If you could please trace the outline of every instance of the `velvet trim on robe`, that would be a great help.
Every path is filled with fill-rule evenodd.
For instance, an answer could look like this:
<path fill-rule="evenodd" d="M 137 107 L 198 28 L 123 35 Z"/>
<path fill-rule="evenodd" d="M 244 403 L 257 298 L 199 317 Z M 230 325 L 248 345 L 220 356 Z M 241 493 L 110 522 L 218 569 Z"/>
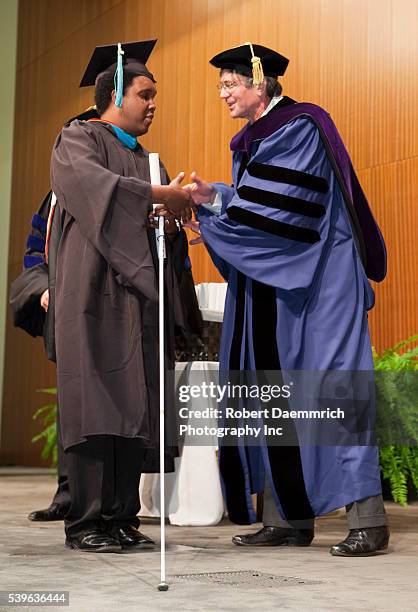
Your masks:
<path fill-rule="evenodd" d="M 234 137 L 231 142 L 231 151 L 249 152 L 253 145 L 267 138 L 283 126 L 299 117 L 304 117 L 315 123 L 340 186 L 350 219 L 354 235 L 368 278 L 378 282 L 382 281 L 386 275 L 386 249 L 383 237 L 371 211 L 364 193 L 359 182 L 347 151 L 341 138 L 329 114 L 319 106 L 309 103 L 279 104 L 269 113 L 254 123 L 245 125 Z"/>

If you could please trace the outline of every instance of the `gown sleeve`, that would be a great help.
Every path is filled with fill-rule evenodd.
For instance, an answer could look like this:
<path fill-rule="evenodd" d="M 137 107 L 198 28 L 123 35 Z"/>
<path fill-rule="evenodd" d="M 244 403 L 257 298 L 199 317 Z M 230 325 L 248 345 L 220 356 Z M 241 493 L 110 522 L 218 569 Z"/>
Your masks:
<path fill-rule="evenodd" d="M 99 144 L 97 135 L 91 126 L 76 121 L 63 129 L 54 146 L 51 163 L 51 184 L 60 205 L 74 220 L 80 232 L 123 279 L 150 298 L 155 299 L 155 291 L 150 286 L 149 279 L 153 277 L 153 265 L 147 236 L 148 214 L 152 208 L 151 189 L 150 184 L 135 177 L 124 177 L 107 168 L 106 156 Z"/>
<path fill-rule="evenodd" d="M 248 164 L 237 189 L 222 214 L 217 216 L 200 209 L 198 213 L 201 233 L 215 264 L 220 269 L 219 259 L 223 261 L 224 268 L 233 267 L 253 279 L 285 291 L 299 291 L 305 294 L 314 281 L 329 240 L 333 211 L 333 184 L 332 169 L 317 128 L 313 122 L 304 117 L 296 119 L 283 127 L 262 142 Z"/>
<path fill-rule="evenodd" d="M 22 328 L 33 337 L 42 336 L 45 317 L 45 312 L 40 303 L 41 296 L 48 287 L 48 268 L 45 262 L 45 241 L 47 221 L 51 199 L 51 191 L 45 198 L 38 212 L 33 215 L 31 229 L 27 239 L 25 254 L 23 260 L 23 272 L 11 283 L 9 302 L 12 309 L 14 326 Z"/>

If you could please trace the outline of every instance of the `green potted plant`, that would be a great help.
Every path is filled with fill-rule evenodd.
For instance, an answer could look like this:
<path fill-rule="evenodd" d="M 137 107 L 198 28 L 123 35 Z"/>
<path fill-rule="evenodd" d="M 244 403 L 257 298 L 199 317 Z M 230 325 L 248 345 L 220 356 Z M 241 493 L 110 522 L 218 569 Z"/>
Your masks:
<path fill-rule="evenodd" d="M 34 413 L 33 417 L 34 421 L 38 419 L 42 422 L 43 430 L 32 438 L 33 444 L 43 439 L 44 443 L 41 453 L 41 457 L 45 460 L 51 459 L 51 467 L 56 467 L 58 458 L 57 453 L 57 404 L 56 401 L 42 406 Z M 57 388 L 47 388 L 45 389 L 40 389 L 39 392 L 54 396 L 57 395 Z"/>
<path fill-rule="evenodd" d="M 404 506 L 408 504 L 408 496 L 412 496 L 418 492 L 418 349 L 417 341 L 418 335 L 415 335 L 378 354 L 374 352 L 378 414 L 377 434 L 383 442 L 380 446 L 380 465 L 384 483 L 388 484 L 393 500 Z M 394 432 L 392 445 L 386 443 L 390 437 L 391 432 Z M 398 444 L 399 440 L 407 440 L 409 444 Z M 411 348 L 406 348 L 412 344 L 416 344 Z"/>

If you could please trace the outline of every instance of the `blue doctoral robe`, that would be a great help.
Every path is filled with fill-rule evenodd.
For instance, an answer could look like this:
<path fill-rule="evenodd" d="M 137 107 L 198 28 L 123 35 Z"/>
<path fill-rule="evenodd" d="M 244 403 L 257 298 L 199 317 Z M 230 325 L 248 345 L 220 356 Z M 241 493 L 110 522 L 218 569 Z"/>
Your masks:
<path fill-rule="evenodd" d="M 203 205 L 199 207 L 198 218 L 203 239 L 214 262 L 228 283 L 221 344 L 220 369 L 224 371 L 231 369 L 251 370 L 280 368 L 287 371 L 374 370 L 366 312 L 374 305 L 374 293 L 365 271 L 368 265 L 372 279 L 380 280 L 385 276 L 386 264 L 384 243 L 366 202 L 338 133 L 325 111 L 313 105 L 293 104 L 284 108 L 276 107 L 265 117 L 241 130 L 233 140 L 233 186 L 213 183 L 222 196 L 222 211 L 217 215 Z M 381 493 L 378 453 L 376 446 L 298 446 L 297 456 L 289 449 L 281 454 L 265 447 L 245 448 L 239 445 L 235 454 L 229 449 L 221 449 L 221 470 L 239 470 L 239 477 L 224 477 L 225 488 L 232 483 L 229 502 L 232 507 L 235 497 L 245 507 L 229 513 L 236 522 L 247 523 L 256 521 L 250 494 L 263 489 L 267 477 L 279 512 L 287 520 L 319 516 L 358 500 Z M 268 368 L 264 360 L 261 368 L 255 357 L 255 333 L 273 322 L 277 357 Z M 270 294 L 256 310 L 253 294 L 260 295 L 260 287 L 269 288 Z M 237 318 L 241 331 L 237 353 L 236 334 Z M 299 481 L 292 485 L 292 472 L 299 472 Z M 239 496 L 238 487 L 245 488 L 245 500 Z M 285 492 L 282 485 L 285 480 L 292 490 Z M 230 458 L 222 463 L 222 455 L 226 450 Z M 259 321 L 266 309 L 266 319 Z M 235 360 L 231 367 L 232 350 Z"/>

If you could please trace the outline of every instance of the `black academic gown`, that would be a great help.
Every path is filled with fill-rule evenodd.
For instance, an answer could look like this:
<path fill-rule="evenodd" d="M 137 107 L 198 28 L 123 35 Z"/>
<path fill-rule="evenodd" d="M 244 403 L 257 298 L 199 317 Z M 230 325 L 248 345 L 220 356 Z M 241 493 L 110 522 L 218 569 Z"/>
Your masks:
<path fill-rule="evenodd" d="M 45 312 L 40 303 L 40 299 L 43 293 L 48 287 L 48 268 L 45 262 L 44 256 L 46 227 L 51 198 L 51 192 L 44 199 L 37 213 L 33 216 L 31 231 L 28 237 L 23 264 L 23 269 L 19 276 L 12 282 L 10 289 L 9 302 L 12 309 L 14 326 L 19 327 L 34 337 L 44 336 Z"/>

